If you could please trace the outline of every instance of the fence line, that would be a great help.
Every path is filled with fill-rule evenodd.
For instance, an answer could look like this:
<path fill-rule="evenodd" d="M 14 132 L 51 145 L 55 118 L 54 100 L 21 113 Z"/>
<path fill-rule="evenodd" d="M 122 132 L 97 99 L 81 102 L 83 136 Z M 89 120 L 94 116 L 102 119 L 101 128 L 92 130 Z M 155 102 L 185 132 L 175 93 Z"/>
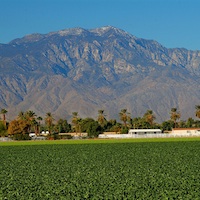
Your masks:
<path fill-rule="evenodd" d="M 122 138 L 126 139 L 124 138 L 165 138 L 182 137 L 200 137 L 200 134 L 199 133 L 195 134 L 188 134 L 190 133 L 186 134 L 187 133 L 183 134 L 167 134 L 163 133 L 161 134 L 113 134 L 107 135 L 101 134 L 100 133 L 99 138 L 105 139 L 107 138 L 111 138 L 115 139 L 114 138 L 118 139 Z"/>

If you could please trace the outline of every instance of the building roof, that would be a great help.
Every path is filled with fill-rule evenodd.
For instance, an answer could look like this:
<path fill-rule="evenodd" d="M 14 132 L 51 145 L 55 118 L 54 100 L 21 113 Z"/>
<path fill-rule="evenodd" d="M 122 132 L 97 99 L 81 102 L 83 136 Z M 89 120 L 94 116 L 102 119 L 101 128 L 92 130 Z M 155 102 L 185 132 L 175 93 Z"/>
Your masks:
<path fill-rule="evenodd" d="M 130 129 L 129 132 L 161 132 L 161 130 L 159 129 Z"/>

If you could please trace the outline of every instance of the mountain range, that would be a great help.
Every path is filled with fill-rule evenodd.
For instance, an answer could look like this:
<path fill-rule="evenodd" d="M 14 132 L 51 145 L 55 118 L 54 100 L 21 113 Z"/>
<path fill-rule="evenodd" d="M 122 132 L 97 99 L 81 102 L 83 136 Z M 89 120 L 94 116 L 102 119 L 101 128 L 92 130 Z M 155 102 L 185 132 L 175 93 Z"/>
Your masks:
<path fill-rule="evenodd" d="M 0 108 L 4 108 L 8 110 L 7 116 L 10 120 L 15 118 L 20 111 L 32 110 L 38 115 L 44 117 L 47 112 L 51 112 L 56 118 L 63 118 L 70 119 L 73 112 L 78 112 L 81 117 L 97 117 L 98 110 L 103 109 L 108 119 L 117 118 L 121 109 L 125 108 L 130 112 L 132 117 L 142 116 L 148 110 L 153 110 L 158 122 L 169 119 L 169 114 L 172 107 L 176 107 L 181 113 L 181 119 L 186 119 L 189 117 L 195 117 L 195 105 L 200 105 L 200 51 L 193 51 L 182 48 L 167 48 L 155 41 L 138 38 L 120 29 L 110 26 L 87 30 L 82 28 L 74 28 L 53 32 L 46 34 L 33 34 L 14 40 L 7 44 L 0 44 Z"/>

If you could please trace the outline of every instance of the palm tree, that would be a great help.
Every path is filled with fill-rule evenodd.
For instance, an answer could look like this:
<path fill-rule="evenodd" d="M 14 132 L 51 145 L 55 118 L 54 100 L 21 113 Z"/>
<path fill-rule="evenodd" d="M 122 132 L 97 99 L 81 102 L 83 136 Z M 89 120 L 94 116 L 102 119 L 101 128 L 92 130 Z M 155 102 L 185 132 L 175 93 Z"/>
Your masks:
<path fill-rule="evenodd" d="M 106 121 L 104 113 L 104 110 L 98 110 L 98 115 L 99 113 L 98 118 L 97 120 L 101 127 L 103 127 L 105 125 Z"/>
<path fill-rule="evenodd" d="M 81 118 L 78 117 L 78 112 L 73 112 L 72 115 L 72 123 L 75 129 L 76 135 L 79 131 L 80 133 L 80 126 Z"/>
<path fill-rule="evenodd" d="M 146 122 L 150 124 L 151 127 L 154 123 L 154 121 L 156 118 L 154 115 L 152 110 L 147 110 L 145 114 L 144 113 L 144 118 Z"/>
<path fill-rule="evenodd" d="M 38 124 L 38 132 L 40 135 L 40 130 L 41 122 L 43 119 L 40 115 L 38 118 L 37 116 Z"/>
<path fill-rule="evenodd" d="M 31 127 L 36 125 L 36 120 L 35 119 L 36 115 L 34 111 L 28 110 L 28 111 L 24 113 L 24 118 L 28 125 L 29 129 L 28 128 L 29 132 L 31 131 Z"/>
<path fill-rule="evenodd" d="M 127 113 L 127 109 L 122 109 L 119 114 L 120 120 L 124 123 L 124 127 L 127 128 L 127 121 L 130 121 L 131 117 L 130 118 L 130 113 Z"/>
<path fill-rule="evenodd" d="M 38 134 L 38 124 L 39 124 L 36 119 L 33 119 L 31 122 L 31 126 L 34 127 L 34 131 L 37 136 Z"/>
<path fill-rule="evenodd" d="M 51 130 L 53 123 L 54 118 L 53 117 L 51 113 L 49 111 L 47 114 L 46 112 L 45 123 L 47 125 L 49 133 L 51 134 Z"/>
<path fill-rule="evenodd" d="M 196 117 L 200 118 L 200 105 L 196 105 L 195 107 L 196 111 L 195 115 L 196 113 Z"/>
<path fill-rule="evenodd" d="M 170 116 L 171 119 L 174 123 L 174 128 L 176 128 L 178 118 L 179 119 L 180 119 L 180 115 L 181 116 L 179 112 L 178 113 L 177 108 L 171 108 L 171 113 L 170 111 L 171 117 Z"/>
<path fill-rule="evenodd" d="M 1 109 L 1 113 L 3 116 L 3 121 L 5 128 L 6 126 L 6 116 L 7 110 L 5 109 Z"/>
<path fill-rule="evenodd" d="M 25 113 L 22 111 L 20 111 L 17 117 L 19 121 L 19 118 L 21 120 L 25 120 Z"/>
<path fill-rule="evenodd" d="M 29 111 L 25 112 L 25 119 L 28 121 L 33 121 L 31 120 L 35 119 L 36 115 L 34 111 L 28 110 Z"/>

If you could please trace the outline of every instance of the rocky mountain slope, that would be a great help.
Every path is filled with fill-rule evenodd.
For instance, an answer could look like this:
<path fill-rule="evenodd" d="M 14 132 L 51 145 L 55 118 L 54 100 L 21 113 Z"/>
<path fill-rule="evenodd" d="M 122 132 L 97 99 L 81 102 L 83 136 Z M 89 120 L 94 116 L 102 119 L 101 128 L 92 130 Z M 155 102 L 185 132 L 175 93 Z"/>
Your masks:
<path fill-rule="evenodd" d="M 190 51 L 186 49 L 168 49 L 164 47 L 156 41 L 141 39 L 114 27 L 108 26 L 90 30 L 86 30 L 81 28 L 76 28 L 64 30 L 47 34 L 36 34 L 28 35 L 20 39 L 16 39 L 7 44 L 0 44 L 0 108 L 7 108 L 9 119 L 13 119 L 20 111 L 33 110 L 39 115 L 43 116 L 48 112 L 52 112 L 56 118 L 61 117 L 69 119 L 72 112 L 77 111 L 81 117 L 96 117 L 98 109 L 104 109 L 108 119 L 118 117 L 119 110 L 126 107 L 133 117 L 142 116 L 147 109 L 153 110 L 156 115 L 157 121 L 165 120 L 169 118 L 169 112 L 172 107 L 177 107 L 181 112 L 183 120 L 189 117 L 194 117 L 194 106 L 200 103 L 200 51 Z"/>

